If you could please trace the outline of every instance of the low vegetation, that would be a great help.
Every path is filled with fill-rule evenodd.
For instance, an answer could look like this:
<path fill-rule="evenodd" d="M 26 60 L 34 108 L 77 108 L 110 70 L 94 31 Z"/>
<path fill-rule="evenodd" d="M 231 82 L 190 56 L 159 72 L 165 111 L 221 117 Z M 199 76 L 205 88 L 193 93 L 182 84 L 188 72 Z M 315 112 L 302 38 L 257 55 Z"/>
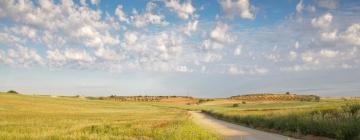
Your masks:
<path fill-rule="evenodd" d="M 0 139 L 24 139 L 28 140 L 35 139 L 90 139 L 141 139 L 145 140 L 149 139 L 164 140 L 202 139 L 220 139 L 222 138 L 193 123 L 187 111 L 173 108 L 156 106 L 150 103 L 138 102 L 119 102 L 108 100 L 98 100 L 83 98 L 47 96 L 34 96 L 10 94 L 0 94 Z"/>
<path fill-rule="evenodd" d="M 7 90 L 7 93 L 12 94 L 20 94 L 18 92 L 13 90 L 9 90 L 8 92 Z"/>
<path fill-rule="evenodd" d="M 73 96 L 74 97 L 56 96 L 33 96 L 10 93 L 2 93 L 0 97 L 0 139 L 168 139 L 172 140 L 181 139 L 221 139 L 221 137 L 198 125 L 192 121 L 187 111 L 190 110 L 201 111 L 220 119 L 250 127 L 300 138 L 305 138 L 310 135 L 346 140 L 359 139 L 360 125 L 360 102 L 356 99 L 329 99 L 319 100 L 317 96 L 303 96 L 286 93 L 281 95 L 277 94 L 266 95 L 262 94 L 231 97 L 231 99 L 198 99 L 186 96 L 123 96 L 95 97 Z"/>
<path fill-rule="evenodd" d="M 356 103 L 340 106 L 335 106 L 324 108 L 313 108 L 292 110 L 276 109 L 270 109 L 258 111 L 256 110 L 239 110 L 235 114 L 233 111 L 215 110 L 201 110 L 205 113 L 215 117 L 221 119 L 243 125 L 254 128 L 261 129 L 269 131 L 273 131 L 284 134 L 297 137 L 302 137 L 307 135 L 311 135 L 320 136 L 345 140 L 360 139 L 360 104 Z"/>
<path fill-rule="evenodd" d="M 231 98 L 229 99 L 233 99 L 245 101 L 309 101 L 316 102 L 320 101 L 320 97 L 319 96 L 311 95 L 301 95 L 291 94 L 288 92 L 284 93 L 286 94 L 257 94 L 241 95 L 229 97 Z"/>
<path fill-rule="evenodd" d="M 129 101 L 146 102 L 160 102 L 164 100 L 166 101 L 168 99 L 187 99 L 192 100 L 195 98 L 188 96 L 120 96 L 112 95 L 108 97 L 99 97 L 99 99 L 109 100 L 120 101 Z"/>

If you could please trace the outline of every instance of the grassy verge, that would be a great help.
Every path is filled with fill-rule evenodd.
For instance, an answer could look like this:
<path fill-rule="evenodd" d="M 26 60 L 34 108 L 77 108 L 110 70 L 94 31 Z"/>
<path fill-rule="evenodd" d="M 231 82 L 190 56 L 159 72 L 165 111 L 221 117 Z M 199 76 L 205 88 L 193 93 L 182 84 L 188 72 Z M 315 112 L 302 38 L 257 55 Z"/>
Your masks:
<path fill-rule="evenodd" d="M 178 109 L 155 106 L 147 103 L 137 102 L 125 102 L 127 103 L 99 100 L 90 100 L 78 98 L 39 96 L 33 96 L 6 94 L 0 94 L 0 139 L 61 139 L 132 139 L 181 140 L 204 139 L 204 140 L 221 139 L 222 138 L 193 123 L 190 119 L 187 111 Z"/>
<path fill-rule="evenodd" d="M 275 131 L 284 134 L 299 137 L 306 135 L 310 135 L 321 136 L 345 140 L 360 139 L 360 104 L 352 104 L 340 108 L 324 109 L 305 109 L 303 110 L 299 109 L 295 111 L 293 110 L 260 111 L 253 110 L 249 111 L 238 111 L 237 113 L 212 110 L 201 110 L 205 113 L 220 119 L 232 122 L 254 128 L 267 130 L 270 131 Z"/>

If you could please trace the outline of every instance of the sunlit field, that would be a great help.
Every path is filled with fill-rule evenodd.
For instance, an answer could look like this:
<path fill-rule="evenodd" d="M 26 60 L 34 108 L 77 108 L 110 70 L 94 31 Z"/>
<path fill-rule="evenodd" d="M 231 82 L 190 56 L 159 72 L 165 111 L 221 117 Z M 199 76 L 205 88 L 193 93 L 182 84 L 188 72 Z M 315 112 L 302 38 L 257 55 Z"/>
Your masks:
<path fill-rule="evenodd" d="M 246 126 L 267 131 L 279 133 L 290 136 L 300 138 L 308 138 L 309 135 L 347 140 L 352 139 L 360 139 L 360 101 L 343 101 L 329 102 L 323 101 L 325 102 L 297 102 L 275 103 L 251 104 L 237 104 L 212 107 L 202 108 L 202 112 L 220 119 Z"/>
<path fill-rule="evenodd" d="M 331 138 L 347 140 L 350 139 L 359 139 L 360 125 L 360 109 L 359 100 L 347 100 L 343 99 L 329 100 L 322 100 L 314 102 L 304 101 L 254 101 L 246 102 L 241 100 L 223 99 L 203 99 L 176 97 L 161 97 L 161 100 L 151 100 L 147 98 L 155 99 L 155 97 L 138 96 L 128 97 L 127 101 L 117 99 L 122 97 L 76 97 L 36 96 L 4 93 L 0 93 L 0 139 L 167 139 L 177 139 L 181 140 L 186 139 L 222 139 L 224 138 L 212 130 L 200 125 L 194 121 L 188 111 L 201 111 L 216 118 L 241 125 L 265 131 L 276 133 L 293 137 L 309 139 L 314 138 Z"/>
<path fill-rule="evenodd" d="M 168 104 L 159 104 L 163 106 L 171 106 L 175 108 L 181 108 L 189 110 L 197 110 L 219 119 L 249 127 L 266 131 L 299 138 L 309 139 L 320 138 L 331 138 L 347 140 L 350 139 L 360 139 L 360 100 L 354 100 L 339 99 L 333 100 L 322 100 L 318 102 L 298 101 L 263 102 L 246 102 L 222 99 L 221 100 L 205 102 L 204 104 L 182 106 L 184 105 Z"/>
<path fill-rule="evenodd" d="M 222 138 L 212 133 L 197 125 L 191 121 L 187 111 L 178 109 L 156 106 L 147 103 L 135 102 L 119 102 L 103 100 L 93 100 L 78 98 L 41 96 L 19 95 L 0 93 L 0 139 L 93 139 L 176 139 L 180 140 L 187 139 L 220 139 Z"/>

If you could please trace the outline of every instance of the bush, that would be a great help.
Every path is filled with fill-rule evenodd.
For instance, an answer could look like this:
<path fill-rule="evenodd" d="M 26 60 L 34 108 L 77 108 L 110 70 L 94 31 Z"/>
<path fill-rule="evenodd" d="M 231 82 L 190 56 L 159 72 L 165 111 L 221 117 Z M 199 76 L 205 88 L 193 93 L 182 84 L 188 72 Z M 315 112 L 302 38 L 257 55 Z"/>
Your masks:
<path fill-rule="evenodd" d="M 246 102 L 244 101 L 242 101 L 242 104 L 246 104 Z"/>
<path fill-rule="evenodd" d="M 19 94 L 19 93 L 13 90 L 10 90 L 6 93 L 15 94 Z"/>
<path fill-rule="evenodd" d="M 233 104 L 233 107 L 239 107 L 239 104 Z"/>
<path fill-rule="evenodd" d="M 245 125 L 249 127 L 256 128 L 269 129 L 276 130 L 283 133 L 288 132 L 296 133 L 298 135 L 309 135 L 321 136 L 343 140 L 354 140 L 359 139 L 360 135 L 360 104 L 355 104 L 351 105 L 347 105 L 342 109 L 334 109 L 318 110 L 302 112 L 290 112 L 286 114 L 256 115 L 240 115 L 234 116 L 212 111 L 208 111 L 204 110 L 202 112 L 213 116 L 220 119 L 236 123 Z M 233 106 L 237 106 L 234 103 Z"/>
<path fill-rule="evenodd" d="M 343 107 L 347 112 L 351 113 L 351 115 L 355 116 L 360 110 L 360 104 L 349 104 Z"/>

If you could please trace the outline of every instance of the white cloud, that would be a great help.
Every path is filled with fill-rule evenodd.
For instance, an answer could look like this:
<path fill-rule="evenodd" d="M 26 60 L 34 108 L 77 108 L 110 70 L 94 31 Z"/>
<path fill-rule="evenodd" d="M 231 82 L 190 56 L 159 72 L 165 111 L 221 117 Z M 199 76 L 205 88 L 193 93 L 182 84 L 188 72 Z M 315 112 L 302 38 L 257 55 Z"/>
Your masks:
<path fill-rule="evenodd" d="M 86 0 L 80 0 L 80 4 L 83 6 L 86 6 L 87 4 L 86 5 Z"/>
<path fill-rule="evenodd" d="M 295 51 L 291 51 L 289 52 L 290 60 L 295 60 L 297 57 L 297 53 Z"/>
<path fill-rule="evenodd" d="M 17 67 L 23 67 L 27 68 L 32 66 L 35 65 L 43 65 L 44 63 L 44 62 L 43 58 L 39 55 L 35 49 L 30 49 L 30 48 L 19 45 L 16 45 L 15 48 L 12 48 L 8 49 L 7 53 L 3 52 L 0 62 L 1 60 L 3 63 Z"/>
<path fill-rule="evenodd" d="M 296 5 L 296 9 L 297 13 L 302 13 L 302 12 L 304 9 L 304 5 L 302 0 L 300 0 L 298 4 Z"/>
<path fill-rule="evenodd" d="M 280 55 L 278 54 L 267 54 L 269 55 L 265 55 L 265 58 L 274 62 L 279 62 L 280 60 Z"/>
<path fill-rule="evenodd" d="M 191 72 L 191 70 L 186 66 L 179 66 L 177 69 L 178 72 Z"/>
<path fill-rule="evenodd" d="M 214 29 L 210 32 L 210 37 L 215 40 L 222 43 L 228 43 L 233 41 L 233 39 L 230 35 L 228 31 L 229 30 L 229 26 L 227 24 L 223 23 L 218 23 Z"/>
<path fill-rule="evenodd" d="M 113 60 L 117 60 L 121 57 L 113 50 L 108 48 L 101 47 L 99 48 L 95 51 L 95 56 L 104 60 L 108 60 L 113 61 Z"/>
<path fill-rule="evenodd" d="M 229 73 L 227 74 L 236 75 L 264 75 L 268 73 L 269 71 L 268 69 L 259 67 L 258 66 L 250 67 L 246 67 L 240 68 L 234 65 L 230 65 L 227 72 Z"/>
<path fill-rule="evenodd" d="M 64 53 L 64 57 L 65 55 L 66 59 L 71 60 L 82 62 L 92 62 L 96 59 L 92 57 L 84 50 L 75 49 L 71 48 L 67 48 L 69 49 L 65 49 Z"/>
<path fill-rule="evenodd" d="M 255 28 L 243 28 L 242 24 L 231 26 L 219 21 L 224 19 L 220 17 L 214 18 L 218 21 L 207 22 L 199 17 L 190 1 L 173 0 L 165 1 L 168 5 L 155 1 L 148 2 L 145 9 L 134 9 L 132 13 L 126 14 L 120 4 L 111 15 L 102 8 L 92 5 L 90 0 L 81 0 L 80 3 L 71 1 L 63 1 L 57 2 L 44 0 L 37 2 L 30 1 L 0 0 L 0 21 L 6 21 L 10 24 L 0 24 L 0 57 L 1 63 L 15 65 L 25 65 L 30 66 L 44 63 L 48 66 L 62 66 L 68 68 L 95 68 L 103 70 L 121 70 L 130 69 L 164 71 L 232 73 L 236 74 L 266 74 L 271 70 L 284 66 L 298 70 L 310 70 L 332 68 L 336 66 L 347 68 L 352 68 L 360 63 L 359 51 L 347 52 L 350 47 L 358 48 L 360 44 L 359 37 L 360 24 L 354 23 L 355 19 L 350 19 L 338 16 L 339 20 L 334 20 L 330 12 L 314 19 L 304 18 L 304 22 L 292 22 L 292 18 L 278 26 Z M 219 2 L 224 10 L 228 17 L 239 17 L 245 19 L 255 19 L 254 7 L 246 0 L 224 0 Z M 187 19 L 181 27 L 175 22 L 169 26 L 163 26 L 169 24 L 166 19 L 169 14 L 164 14 L 164 5 L 182 19 Z M 301 0 L 296 7 L 297 12 L 316 11 L 315 7 L 306 4 Z M 23 51 L 29 53 L 18 53 L 19 49 L 12 49 L 13 45 L 26 46 L 30 43 L 29 50 Z M 243 48 L 236 44 L 243 44 L 250 47 Z M 331 11 L 335 16 L 340 14 L 336 11 Z M 27 58 L 21 58 L 20 54 L 26 54 Z M 311 27 L 321 28 L 323 30 L 315 30 Z M 234 63 L 232 69 L 228 63 Z M 308 13 L 312 16 L 319 13 Z M 272 51 L 272 46 L 276 46 Z"/>
<path fill-rule="evenodd" d="M 100 3 L 101 0 L 89 0 L 92 2 L 90 3 L 96 5 Z"/>
<path fill-rule="evenodd" d="M 53 1 L 44 1 L 39 2 L 39 6 L 34 4 L 32 1 L 6 1 L 8 2 L 1 1 L 2 8 L 5 12 L 3 16 L 13 22 L 14 27 L 19 26 L 25 24 L 23 30 L 29 37 L 40 36 L 46 36 L 50 37 L 49 34 L 51 34 L 53 40 L 63 40 L 62 43 L 79 43 L 81 45 L 93 47 L 110 45 L 114 45 L 118 43 L 117 36 L 112 34 L 113 29 L 112 26 L 102 19 L 100 10 L 93 10 L 87 7 L 83 6 L 80 7 L 70 0 L 66 0 L 56 3 Z M 53 46 L 58 42 L 51 42 L 50 38 L 43 43 L 50 43 L 45 46 Z M 45 35 L 41 34 L 45 32 Z M 39 31 L 32 30 L 34 29 Z"/>
<path fill-rule="evenodd" d="M 321 35 L 321 39 L 325 41 L 333 41 L 337 39 L 338 38 L 337 35 L 337 30 L 335 30 L 331 32 L 322 32 Z"/>
<path fill-rule="evenodd" d="M 193 13 L 197 10 L 192 6 L 191 1 L 192 0 L 187 0 L 183 3 L 181 5 L 179 0 L 164 0 L 165 4 L 165 6 L 169 8 L 172 11 L 176 13 L 177 13 L 178 17 L 180 17 L 182 19 L 189 19 L 189 17 L 193 16 Z"/>
<path fill-rule="evenodd" d="M 217 61 L 220 61 L 223 57 L 220 55 L 215 53 L 209 52 L 205 54 L 203 58 L 203 62 L 209 63 Z"/>
<path fill-rule="evenodd" d="M 303 55 L 301 57 L 304 63 L 313 64 L 318 64 L 319 62 L 320 61 L 316 59 L 314 54 L 313 53 L 308 51 L 309 52 L 305 52 L 301 54 Z"/>
<path fill-rule="evenodd" d="M 224 46 L 222 43 L 208 39 L 207 39 L 203 41 L 202 46 L 204 48 L 207 50 L 216 49 L 222 49 Z"/>
<path fill-rule="evenodd" d="M 320 51 L 320 55 L 324 57 L 331 58 L 336 57 L 338 55 L 338 51 L 335 51 L 327 49 L 323 49 Z"/>
<path fill-rule="evenodd" d="M 188 22 L 187 26 L 186 26 L 183 28 L 182 29 L 183 33 L 189 36 L 191 36 L 192 32 L 195 32 L 197 29 L 198 24 L 198 20 L 196 20 Z"/>
<path fill-rule="evenodd" d="M 228 73 L 234 75 L 241 74 L 245 74 L 245 72 L 243 70 L 239 69 L 235 66 L 231 65 L 228 70 Z"/>
<path fill-rule="evenodd" d="M 118 5 L 116 9 L 115 10 L 115 15 L 118 17 L 119 21 L 124 22 L 128 22 L 128 18 L 126 14 L 125 14 L 123 10 L 123 6 L 122 5 Z"/>
<path fill-rule="evenodd" d="M 360 46 L 360 24 L 354 23 L 356 24 L 353 24 L 347 28 L 347 30 L 340 35 L 343 40 L 348 43 L 351 44 L 355 45 Z"/>
<path fill-rule="evenodd" d="M 20 43 L 22 42 L 21 38 L 18 37 L 8 33 L 3 32 L 5 33 L 0 32 L 0 43 L 7 45 L 9 44 L 13 44 Z"/>
<path fill-rule="evenodd" d="M 47 57 L 50 65 L 54 65 L 59 66 L 64 65 L 66 63 L 67 59 L 59 50 L 55 49 L 56 50 L 48 50 L 47 53 Z"/>
<path fill-rule="evenodd" d="M 270 71 L 268 69 L 264 68 L 254 67 L 256 68 L 252 71 L 251 72 L 251 73 L 256 74 L 264 75 L 268 73 Z"/>
<path fill-rule="evenodd" d="M 317 28 L 321 28 L 323 29 L 328 27 L 331 23 L 333 19 L 333 15 L 331 13 L 327 13 L 317 18 L 313 18 L 311 21 L 312 26 Z"/>
<path fill-rule="evenodd" d="M 240 46 L 236 48 L 235 47 L 234 54 L 235 56 L 239 56 L 241 53 L 241 48 L 243 47 Z"/>
<path fill-rule="evenodd" d="M 137 10 L 133 9 L 132 16 L 130 17 L 135 27 L 139 28 L 147 26 L 149 24 L 161 25 L 163 26 L 168 24 L 168 22 L 166 21 L 164 16 L 159 14 L 153 14 L 152 12 L 153 8 L 157 6 L 156 4 L 150 1 L 150 2 L 147 3 L 146 9 L 144 13 L 140 14 L 138 14 Z"/>
<path fill-rule="evenodd" d="M 61 36 L 55 35 L 48 31 L 44 31 L 43 33 L 43 37 L 41 38 L 42 42 L 45 46 L 49 48 L 53 48 L 57 46 L 64 46 L 66 43 L 66 41 L 63 36 Z"/>
<path fill-rule="evenodd" d="M 296 49 L 300 48 L 300 44 L 297 40 L 294 45 L 295 50 Z"/>
<path fill-rule="evenodd" d="M 253 13 L 252 12 L 250 4 L 248 0 L 219 0 L 219 2 L 223 10 L 224 10 L 228 17 L 233 18 L 234 16 L 238 16 L 244 19 L 255 19 L 255 17 Z"/>
<path fill-rule="evenodd" d="M 132 32 L 128 31 L 124 33 L 125 42 L 129 44 L 131 44 L 135 43 L 138 39 L 138 34 L 136 32 Z"/>
<path fill-rule="evenodd" d="M 38 36 L 37 35 L 37 30 L 31 27 L 27 26 L 15 26 L 11 28 L 10 28 L 9 32 L 11 32 L 15 34 L 24 37 L 22 38 L 26 38 L 29 39 L 33 41 L 37 41 Z"/>

